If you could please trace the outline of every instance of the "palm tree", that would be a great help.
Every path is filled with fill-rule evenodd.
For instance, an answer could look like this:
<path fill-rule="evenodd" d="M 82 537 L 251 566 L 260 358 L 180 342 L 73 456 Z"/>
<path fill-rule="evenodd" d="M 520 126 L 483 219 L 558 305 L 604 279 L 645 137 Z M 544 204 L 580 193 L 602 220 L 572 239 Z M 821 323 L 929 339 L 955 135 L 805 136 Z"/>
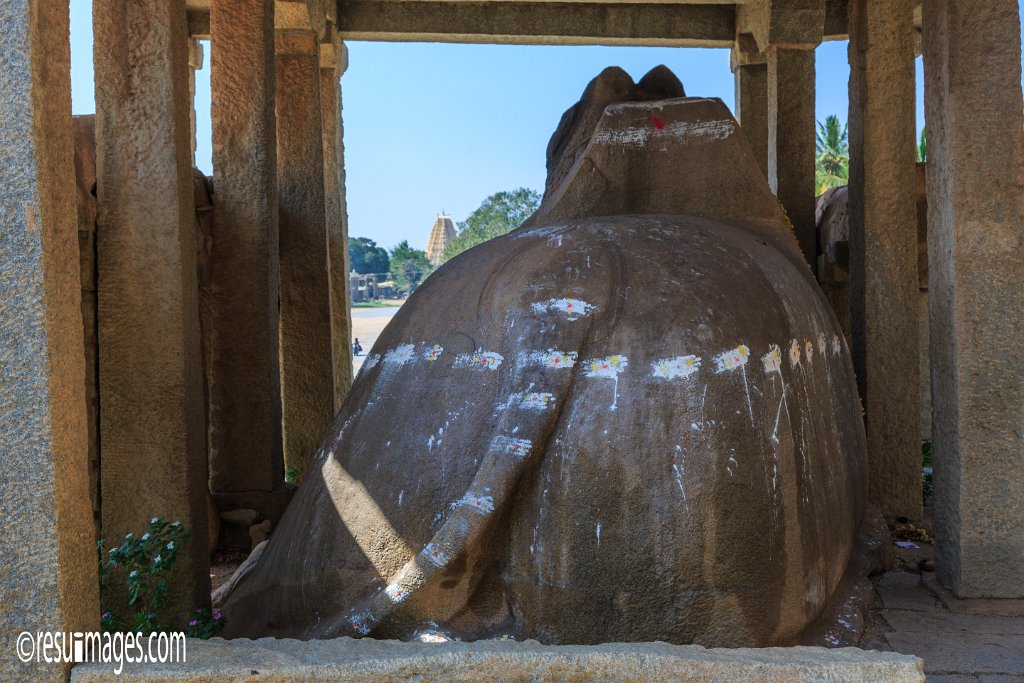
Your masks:
<path fill-rule="evenodd" d="M 817 122 L 816 147 L 816 178 L 817 194 L 822 194 L 826 189 L 848 184 L 849 152 L 847 137 L 847 127 L 844 123 L 841 127 L 838 117 L 830 114 L 826 119 L 825 123 Z"/>
<path fill-rule="evenodd" d="M 925 162 L 927 159 L 927 154 L 926 133 L 925 128 L 921 130 L 919 145 L 917 147 L 917 162 Z"/>

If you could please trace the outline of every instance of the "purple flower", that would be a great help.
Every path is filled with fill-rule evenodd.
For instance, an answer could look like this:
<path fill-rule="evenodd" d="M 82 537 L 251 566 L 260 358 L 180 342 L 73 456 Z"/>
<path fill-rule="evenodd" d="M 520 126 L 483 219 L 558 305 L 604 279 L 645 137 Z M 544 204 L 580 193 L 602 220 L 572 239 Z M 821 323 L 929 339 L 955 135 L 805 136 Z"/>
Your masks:
<path fill-rule="evenodd" d="M 222 616 L 220 612 L 218 612 L 214 614 L 214 619 L 216 620 L 220 620 Z"/>
<path fill-rule="evenodd" d="M 104 612 L 101 617 L 101 619 L 105 619 L 109 617 L 110 616 L 110 612 L 108 611 L 109 612 Z"/>
<path fill-rule="evenodd" d="M 190 627 L 195 626 L 199 623 L 198 622 L 197 620 L 192 620 L 188 623 Z"/>

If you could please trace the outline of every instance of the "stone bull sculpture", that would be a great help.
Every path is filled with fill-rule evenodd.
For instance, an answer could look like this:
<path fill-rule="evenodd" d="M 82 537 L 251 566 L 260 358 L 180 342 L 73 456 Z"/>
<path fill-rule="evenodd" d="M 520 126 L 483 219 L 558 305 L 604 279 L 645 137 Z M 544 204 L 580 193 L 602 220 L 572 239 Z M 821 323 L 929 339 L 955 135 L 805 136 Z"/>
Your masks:
<path fill-rule="evenodd" d="M 558 643 L 653 640 L 723 646 L 792 644 L 824 609 L 846 569 L 865 504 L 865 443 L 851 362 L 844 338 L 801 255 L 787 222 L 734 119 L 720 100 L 685 98 L 676 77 L 659 67 L 637 85 L 620 69 L 605 70 L 563 118 L 549 148 L 549 179 L 543 204 L 525 226 L 446 262 L 417 290 L 376 342 L 312 468 L 258 564 L 237 586 L 224 605 L 230 635 L 318 638 L 341 635 L 408 638 L 427 628 L 464 640 L 504 636 Z"/>

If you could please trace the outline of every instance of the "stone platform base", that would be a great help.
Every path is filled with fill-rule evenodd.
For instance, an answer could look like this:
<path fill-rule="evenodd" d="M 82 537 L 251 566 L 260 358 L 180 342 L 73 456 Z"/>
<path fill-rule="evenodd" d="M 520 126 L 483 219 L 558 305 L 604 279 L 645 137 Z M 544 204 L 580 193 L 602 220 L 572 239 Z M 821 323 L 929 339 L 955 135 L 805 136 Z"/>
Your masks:
<path fill-rule="evenodd" d="M 508 681 L 565 680 L 742 682 L 783 681 L 884 681 L 895 683 L 924 682 L 923 661 L 917 657 L 849 648 L 833 649 L 806 647 L 754 649 L 708 649 L 698 646 L 677 646 L 660 643 L 618 643 L 593 646 L 545 646 L 535 642 L 483 641 L 472 643 L 410 643 L 342 638 L 324 641 L 268 640 L 188 640 L 186 664 L 127 665 L 118 680 L 128 682 L 187 681 L 257 681 L 268 683 L 291 681 Z M 76 665 L 71 676 L 72 683 L 89 683 L 111 680 L 112 665 Z"/>

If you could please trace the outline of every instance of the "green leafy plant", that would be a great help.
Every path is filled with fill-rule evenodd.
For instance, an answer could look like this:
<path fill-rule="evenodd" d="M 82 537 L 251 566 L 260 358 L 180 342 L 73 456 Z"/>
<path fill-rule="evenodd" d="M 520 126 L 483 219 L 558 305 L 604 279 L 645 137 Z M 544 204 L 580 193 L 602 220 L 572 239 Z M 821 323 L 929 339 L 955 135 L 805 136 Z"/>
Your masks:
<path fill-rule="evenodd" d="M 285 479 L 286 483 L 292 484 L 296 484 L 298 479 L 299 473 L 298 467 L 287 467 L 285 471 Z"/>
<path fill-rule="evenodd" d="M 177 606 L 170 603 L 170 583 L 182 549 L 191 541 L 191 532 L 179 522 L 172 522 L 155 516 L 150 522 L 146 532 L 137 537 L 134 533 L 128 533 L 120 546 L 111 549 L 104 558 L 105 541 L 101 539 L 98 543 L 101 599 L 105 609 L 101 617 L 101 626 L 104 631 L 159 632 L 167 630 L 162 621 Z M 122 615 L 109 603 L 127 594 L 127 603 Z M 126 590 L 113 590 L 115 581 Z"/>
<path fill-rule="evenodd" d="M 457 237 L 445 247 L 444 256 L 445 261 L 472 247 L 517 228 L 532 214 L 536 211 L 540 203 L 541 197 L 537 192 L 526 188 L 519 188 L 511 191 L 499 192 L 487 197 L 477 209 L 471 213 L 465 221 L 459 223 Z"/>
<path fill-rule="evenodd" d="M 191 638 L 208 639 L 223 627 L 224 623 L 223 615 L 219 612 L 212 613 L 204 609 L 200 609 L 193 612 L 190 618 L 186 632 L 186 636 Z"/>
<path fill-rule="evenodd" d="M 433 271 L 433 266 L 428 259 L 425 251 L 414 249 L 409 245 L 407 240 L 403 240 L 391 251 L 390 258 L 391 269 L 397 289 L 402 292 L 410 293 Z"/>

